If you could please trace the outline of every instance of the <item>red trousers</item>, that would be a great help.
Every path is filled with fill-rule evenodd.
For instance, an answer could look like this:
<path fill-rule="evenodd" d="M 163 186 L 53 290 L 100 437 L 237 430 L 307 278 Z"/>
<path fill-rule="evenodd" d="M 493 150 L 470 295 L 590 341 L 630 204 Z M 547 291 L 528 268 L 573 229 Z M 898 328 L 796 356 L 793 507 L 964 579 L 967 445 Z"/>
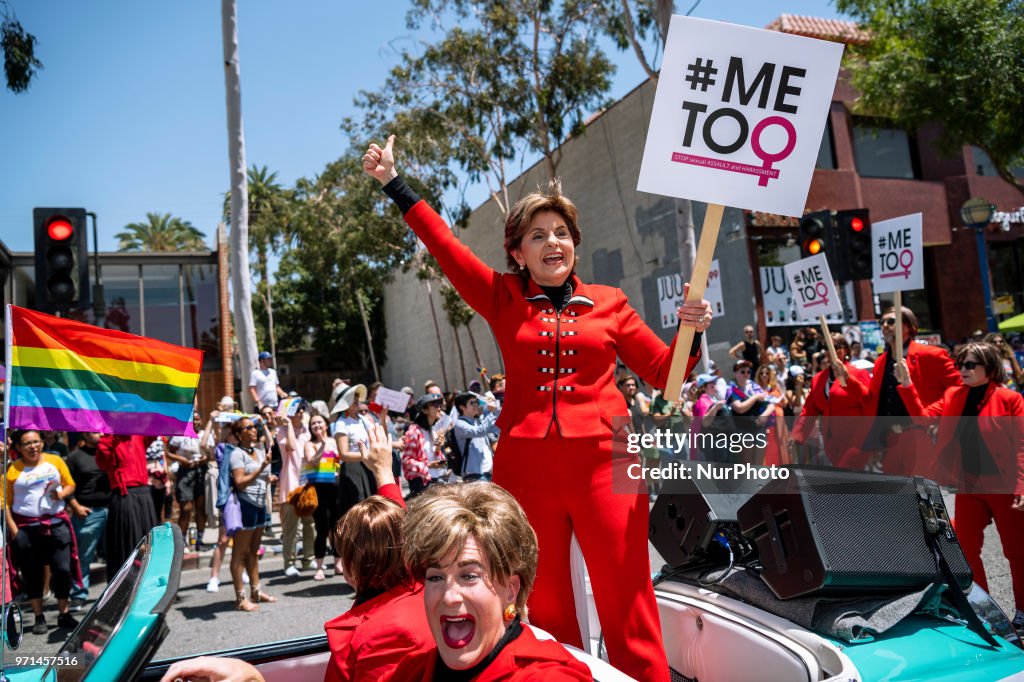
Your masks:
<path fill-rule="evenodd" d="M 1009 563 L 1016 610 L 1024 610 L 1024 512 L 1012 510 L 1013 494 L 957 494 L 955 498 L 955 529 L 957 537 L 977 583 L 987 591 L 988 587 L 985 571 L 981 559 L 984 531 L 989 522 L 994 520 L 1003 546 L 1003 552 Z"/>
<path fill-rule="evenodd" d="M 545 439 L 501 437 L 494 463 L 493 481 L 510 492 L 521 503 L 539 539 L 539 564 L 534 588 L 528 599 L 529 621 L 554 635 L 559 641 L 583 648 L 574 606 L 570 567 L 570 537 L 575 532 L 585 558 L 611 664 L 636 680 L 662 682 L 670 679 L 651 576 L 648 537 L 649 502 L 646 494 L 618 494 L 612 492 L 611 438 L 563 439 L 553 430 Z M 626 460 L 616 459 L 616 468 L 624 468 Z"/>

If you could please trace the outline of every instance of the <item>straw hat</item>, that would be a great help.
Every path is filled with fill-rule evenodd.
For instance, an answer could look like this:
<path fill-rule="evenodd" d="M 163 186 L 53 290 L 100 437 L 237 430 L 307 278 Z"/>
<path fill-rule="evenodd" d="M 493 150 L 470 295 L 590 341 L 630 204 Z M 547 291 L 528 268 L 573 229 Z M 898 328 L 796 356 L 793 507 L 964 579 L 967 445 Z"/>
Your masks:
<path fill-rule="evenodd" d="M 341 413 L 347 410 L 357 401 L 362 401 L 366 400 L 367 394 L 367 388 L 362 384 L 358 384 L 350 386 L 344 383 L 340 383 L 333 389 L 331 398 L 333 405 L 330 412 L 331 416 Z"/>

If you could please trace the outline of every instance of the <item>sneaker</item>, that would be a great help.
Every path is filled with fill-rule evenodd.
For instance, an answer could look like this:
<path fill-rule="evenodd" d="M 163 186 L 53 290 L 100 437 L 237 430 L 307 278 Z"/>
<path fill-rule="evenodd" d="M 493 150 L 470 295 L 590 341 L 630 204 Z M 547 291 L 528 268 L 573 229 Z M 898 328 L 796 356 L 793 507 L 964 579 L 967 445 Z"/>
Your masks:
<path fill-rule="evenodd" d="M 38 635 L 45 635 L 48 631 L 48 627 L 46 623 L 44 615 L 36 615 L 35 622 L 32 628 L 32 633 Z"/>
<path fill-rule="evenodd" d="M 220 584 L 219 578 L 215 577 L 211 577 L 206 586 L 206 591 L 210 593 L 214 593 L 218 592 Z"/>
<path fill-rule="evenodd" d="M 284 575 L 290 577 L 299 577 L 301 574 L 298 568 L 292 565 L 284 570 Z"/>
<path fill-rule="evenodd" d="M 246 585 L 250 584 L 250 580 L 249 576 L 247 572 L 243 572 L 242 576 L 243 582 Z"/>
<path fill-rule="evenodd" d="M 80 598 L 75 598 L 70 600 L 69 607 L 69 611 L 74 612 L 79 612 L 85 610 L 87 607 L 87 600 Z"/>
<path fill-rule="evenodd" d="M 58 628 L 67 629 L 75 629 L 78 625 L 78 621 L 68 612 L 58 615 L 57 624 Z"/>

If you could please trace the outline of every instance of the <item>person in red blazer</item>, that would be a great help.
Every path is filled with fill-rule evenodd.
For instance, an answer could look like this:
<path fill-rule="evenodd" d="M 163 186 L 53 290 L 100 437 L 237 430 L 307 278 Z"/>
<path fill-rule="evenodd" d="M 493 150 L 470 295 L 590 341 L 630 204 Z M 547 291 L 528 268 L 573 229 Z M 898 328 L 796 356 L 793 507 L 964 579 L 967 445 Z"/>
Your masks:
<path fill-rule="evenodd" d="M 864 449 L 884 452 L 883 469 L 885 473 L 897 475 L 914 475 L 930 469 L 933 450 L 930 439 L 924 429 L 914 425 L 909 419 L 909 412 L 898 390 L 899 383 L 895 377 L 894 358 L 890 352 L 894 342 L 896 310 L 892 306 L 882 315 L 881 326 L 887 350 L 876 361 L 872 375 L 866 415 L 884 417 L 876 422 Z M 905 346 L 904 354 L 912 379 L 924 404 L 930 404 L 941 398 L 946 389 L 960 384 L 960 379 L 952 360 L 944 348 L 918 343 L 914 338 L 919 328 L 917 318 L 911 310 L 904 306 L 902 311 Z"/>
<path fill-rule="evenodd" d="M 869 373 L 850 364 L 850 350 L 848 341 L 842 334 L 834 333 L 832 337 L 836 352 L 841 364 L 818 372 L 812 379 L 810 391 L 805 399 L 801 414 L 794 424 L 792 435 L 794 442 L 802 445 L 810 438 L 816 421 L 819 416 L 826 455 L 835 466 L 853 470 L 864 470 L 871 454 L 861 449 L 866 423 L 865 414 L 871 377 Z"/>
<path fill-rule="evenodd" d="M 664 388 L 675 346 L 666 346 L 631 307 L 621 289 L 584 283 L 575 273 L 575 249 L 581 240 L 576 207 L 556 189 L 528 195 L 514 205 L 506 219 L 504 244 L 509 273 L 502 274 L 487 266 L 456 238 L 440 216 L 405 184 L 395 170 L 392 135 L 383 149 L 372 143 L 363 158 L 364 171 L 380 182 L 463 299 L 491 325 L 505 361 L 507 378 L 504 407 L 497 423 L 502 435 L 494 463 L 493 480 L 517 497 L 537 531 L 542 559 L 530 605 L 533 621 L 565 643 L 584 646 L 573 606 L 569 540 L 575 533 L 587 563 L 611 664 L 638 680 L 670 679 L 651 579 L 647 545 L 648 503 L 646 496 L 612 493 L 612 417 L 628 415 L 625 401 L 614 380 L 617 357 L 653 387 Z M 705 301 L 683 304 L 677 311 L 682 323 L 703 332 L 710 323 L 711 305 Z M 695 339 L 684 375 L 688 375 L 695 363 L 700 339 Z"/>
<path fill-rule="evenodd" d="M 518 501 L 499 486 L 482 481 L 430 487 L 412 502 L 403 530 L 405 535 L 404 556 L 413 577 L 425 584 L 423 604 L 435 647 L 403 659 L 390 679 L 396 682 L 414 682 L 452 679 L 491 682 L 511 680 L 593 680 L 589 668 L 554 640 L 539 641 L 529 626 L 521 622 L 537 571 L 538 539 Z"/>
<path fill-rule="evenodd" d="M 405 504 L 391 469 L 391 439 L 380 424 L 369 430 L 370 449 L 360 445 L 364 463 L 372 470 L 378 485 L 378 494 L 365 499 L 350 510 L 335 528 L 332 539 L 337 555 L 343 563 L 347 582 L 355 589 L 355 603 L 351 610 L 324 624 L 331 654 L 324 676 L 325 682 L 374 682 L 391 679 L 395 669 L 403 659 L 433 649 L 433 637 L 427 624 L 423 601 L 423 583 L 410 577 L 402 556 Z M 264 678 L 255 667 L 239 659 L 200 657 L 175 663 L 162 678 L 162 682 L 193 678 L 209 679 L 213 682 L 236 680 L 263 682 Z"/>
<path fill-rule="evenodd" d="M 1024 629 L 1024 512 L 1024 434 L 1024 398 L 1018 393 L 1004 387 L 1005 375 L 999 350 L 990 343 L 970 343 L 958 349 L 956 363 L 963 385 L 947 389 L 940 399 L 930 404 L 923 403 L 905 361 L 897 370 L 901 393 L 913 416 L 939 417 L 936 447 L 940 459 L 936 477 L 941 483 L 957 485 L 955 529 L 976 581 L 984 589 L 988 589 L 981 553 L 985 527 L 994 520 L 1009 564 L 1016 607 L 1015 627 Z"/>

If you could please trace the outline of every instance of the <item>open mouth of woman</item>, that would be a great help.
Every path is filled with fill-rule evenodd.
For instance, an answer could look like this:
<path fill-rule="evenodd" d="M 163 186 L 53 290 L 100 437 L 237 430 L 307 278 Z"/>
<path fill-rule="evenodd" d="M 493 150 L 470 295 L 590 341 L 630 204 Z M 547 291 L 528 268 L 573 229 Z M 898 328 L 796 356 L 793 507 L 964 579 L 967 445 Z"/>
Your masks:
<path fill-rule="evenodd" d="M 459 649 L 468 645 L 473 638 L 475 631 L 475 619 L 471 616 L 466 615 L 462 616 L 454 617 L 443 616 L 441 619 L 442 631 L 443 637 L 447 646 L 454 649 Z"/>
<path fill-rule="evenodd" d="M 561 264 L 564 260 L 564 256 L 558 252 L 554 254 L 549 254 L 543 258 L 543 262 L 547 265 L 556 265 Z"/>

